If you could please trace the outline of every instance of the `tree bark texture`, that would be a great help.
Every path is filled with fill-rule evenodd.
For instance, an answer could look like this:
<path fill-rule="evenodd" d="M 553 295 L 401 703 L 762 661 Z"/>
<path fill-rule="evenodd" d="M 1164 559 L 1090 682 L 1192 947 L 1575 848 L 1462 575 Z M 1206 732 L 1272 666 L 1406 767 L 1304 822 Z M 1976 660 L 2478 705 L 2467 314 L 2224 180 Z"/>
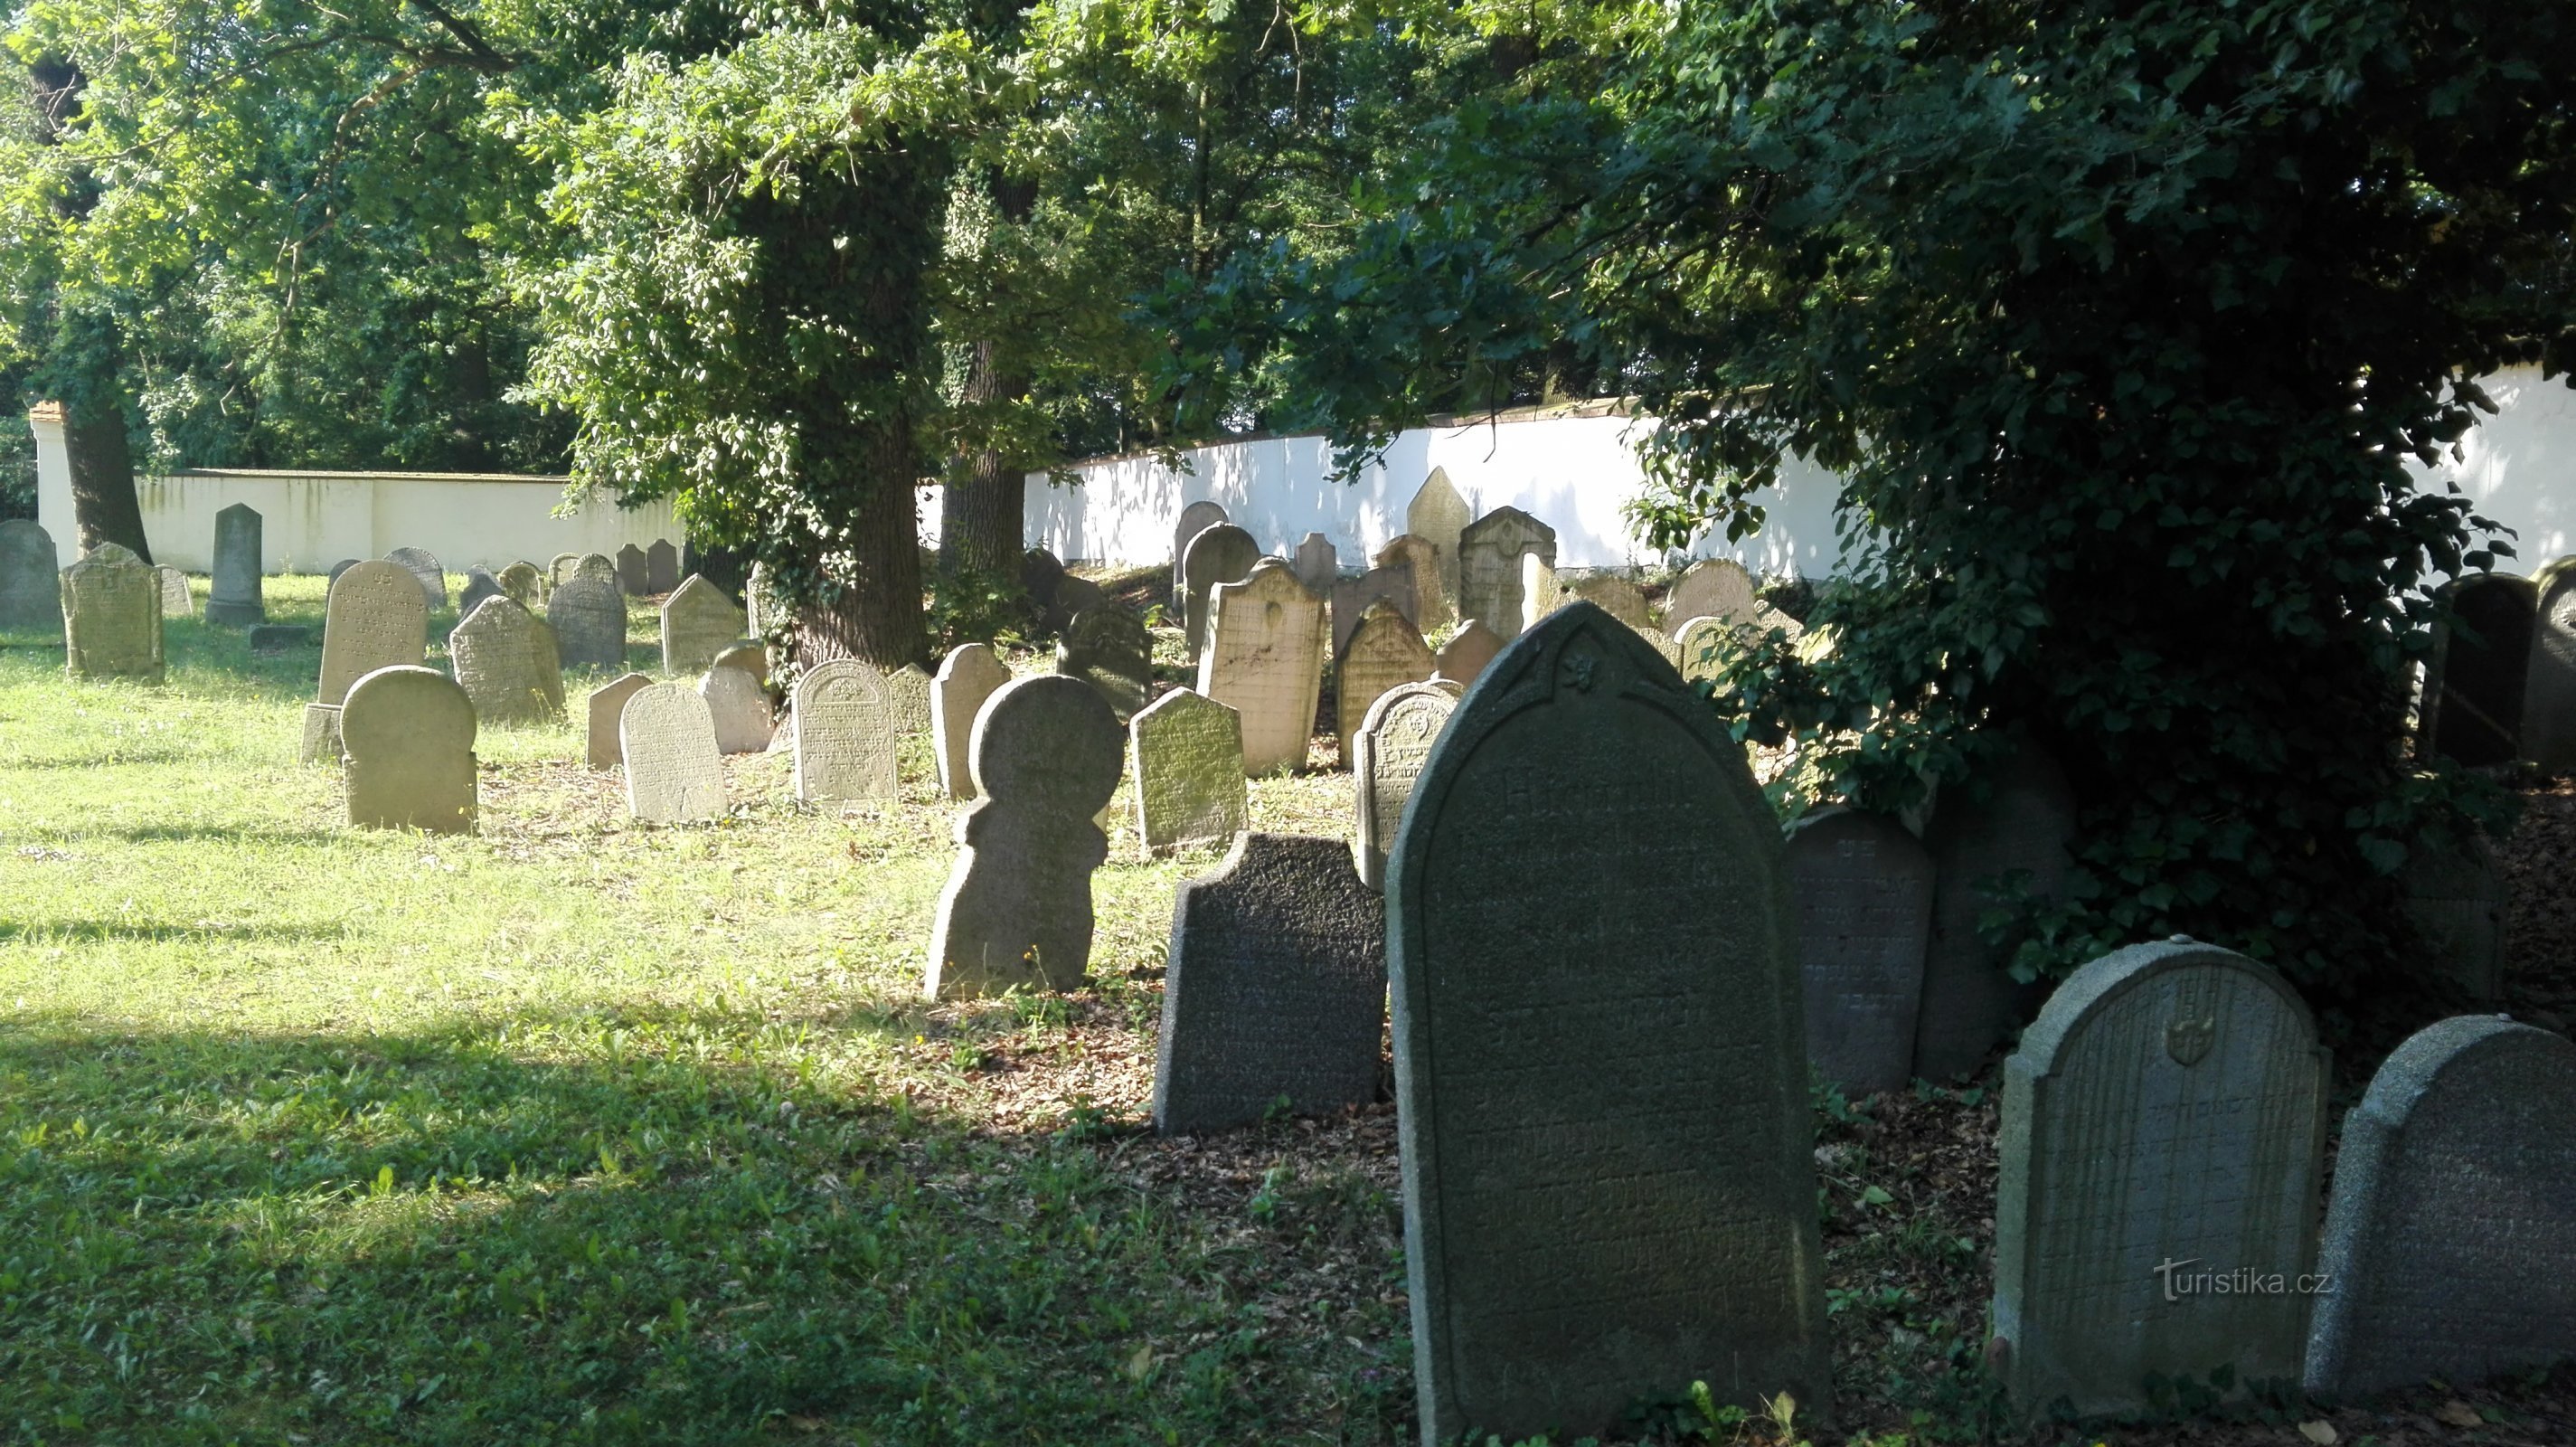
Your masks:
<path fill-rule="evenodd" d="M 135 486 L 129 437 L 121 408 L 66 404 L 65 434 L 78 544 L 84 553 L 104 543 L 121 544 L 147 563 L 153 561 L 145 537 Z"/>

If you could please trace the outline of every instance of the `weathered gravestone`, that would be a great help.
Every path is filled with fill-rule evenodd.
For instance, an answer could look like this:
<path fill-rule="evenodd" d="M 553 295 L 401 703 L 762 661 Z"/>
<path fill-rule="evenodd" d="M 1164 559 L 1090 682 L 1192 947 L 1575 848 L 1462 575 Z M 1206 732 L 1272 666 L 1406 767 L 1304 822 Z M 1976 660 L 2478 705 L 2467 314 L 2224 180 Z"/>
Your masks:
<path fill-rule="evenodd" d="M 1057 584 L 1055 599 L 1042 619 L 1042 625 L 1046 630 L 1060 634 L 1080 613 L 1107 601 L 1106 591 L 1093 580 L 1069 573 Z"/>
<path fill-rule="evenodd" d="M 1339 840 L 1257 833 L 1240 837 L 1215 873 L 1181 884 L 1175 904 L 1152 1109 L 1155 1128 L 1164 1135 L 1193 1135 L 1260 1123 L 1282 1102 L 1299 1114 L 1328 1114 L 1376 1099 L 1386 995 L 1384 913 L 1381 898 L 1360 883 Z"/>
<path fill-rule="evenodd" d="M 1064 564 L 1046 548 L 1031 548 L 1024 552 L 1020 568 L 1020 583 L 1032 608 L 1041 619 L 1052 611 L 1058 589 L 1066 575 Z"/>
<path fill-rule="evenodd" d="M 1819 1072 L 1854 1096 L 1902 1088 L 1910 1080 L 1933 892 L 1933 867 L 1929 854 L 1912 834 L 1887 816 L 1837 809 L 1808 818 L 1792 832 L 1788 846 L 1789 878 L 1796 908 L 1808 1056 Z"/>
<path fill-rule="evenodd" d="M 710 669 L 734 669 L 745 673 L 764 686 L 768 683 L 768 652 L 766 646 L 757 642 L 742 642 L 719 652 L 710 664 Z"/>
<path fill-rule="evenodd" d="M 624 758 L 620 736 L 620 726 L 623 708 L 631 695 L 653 682 L 647 674 L 630 672 L 600 686 L 591 693 L 587 701 L 586 761 L 592 769 L 607 770 L 622 767 Z"/>
<path fill-rule="evenodd" d="M 2426 971 L 2450 984 L 2472 1001 L 2492 1001 L 2502 997 L 2507 889 L 2493 852 L 2481 837 L 2474 835 L 2459 843 L 2418 838 L 2397 875 L 2404 912 L 2422 938 Z"/>
<path fill-rule="evenodd" d="M 2535 639 L 2537 592 L 2533 580 L 2506 574 L 2479 574 L 2460 578 L 2445 590 L 2456 620 L 2435 626 L 2433 654 L 2426 667 L 2420 730 L 2426 757 L 2442 756 L 2470 766 L 2507 763 L 2521 756 L 2520 726 L 2526 703 L 2526 677 Z"/>
<path fill-rule="evenodd" d="M 2035 898 L 2053 898 L 2071 865 L 2067 850 L 2075 828 L 2073 795 L 2059 766 L 2036 746 L 2024 744 L 1956 784 L 1944 785 L 1924 837 L 1935 864 L 1933 914 L 1917 1020 L 1913 1070 L 1934 1082 L 1975 1071 L 2030 1007 L 2034 990 L 2011 979 L 2007 963 L 1978 933 L 1982 913 L 2008 904 L 2023 889 Z"/>
<path fill-rule="evenodd" d="M 454 677 L 473 703 L 479 719 L 495 722 L 539 722 L 561 720 L 565 702 L 559 661 L 552 631 L 515 601 L 497 591 L 477 605 L 448 636 Z"/>
<path fill-rule="evenodd" d="M 2084 965 L 2057 989 L 2006 1065 L 1999 1143 L 1993 1320 L 2004 1382 L 2021 1411 L 2036 1416 L 2067 1406 L 2083 1416 L 2149 1411 L 2152 1377 L 2210 1382 L 2215 1372 L 2236 1393 L 2256 1383 L 2297 1380 L 2309 1301 L 2297 1288 L 2313 1268 L 2329 1062 L 2298 993 L 2266 967 L 2226 950 L 2181 939 L 2126 948 Z"/>
<path fill-rule="evenodd" d="M 906 735 L 929 732 L 931 725 L 931 692 L 933 680 L 929 674 L 917 664 L 906 664 L 888 671 L 883 675 L 898 734 Z"/>
<path fill-rule="evenodd" d="M 1139 839 L 1150 854 L 1166 854 L 1178 848 L 1225 844 L 1247 827 L 1248 793 L 1242 757 L 1241 719 L 1236 710 L 1185 688 L 1170 691 L 1129 720 L 1130 752 Z"/>
<path fill-rule="evenodd" d="M 435 833 L 462 833 L 472 830 L 477 810 L 476 713 L 465 691 L 448 677 L 422 666 L 396 666 L 371 671 L 351 685 L 339 717 L 349 824 L 356 827 L 414 829 Z"/>
<path fill-rule="evenodd" d="M 1336 546 L 1323 533 L 1310 531 L 1298 545 L 1292 557 L 1292 567 L 1300 581 L 1311 591 L 1326 596 L 1340 576 L 1340 563 Z"/>
<path fill-rule="evenodd" d="M 657 539 L 645 552 L 647 590 L 654 594 L 666 594 L 677 587 L 681 578 L 678 549 L 667 539 Z"/>
<path fill-rule="evenodd" d="M 757 676 L 735 667 L 711 667 L 699 682 L 698 691 L 708 704 L 720 754 L 761 752 L 767 748 L 772 739 L 774 720 L 769 699 Z"/>
<path fill-rule="evenodd" d="M 1389 862 L 1387 899 L 1408 1274 L 1424 1442 L 1445 1443 L 1468 1425 L 1505 1435 L 1603 1433 L 1632 1402 L 1707 1384 L 1717 1401 L 1749 1405 L 1786 1391 L 1807 1411 L 1827 1416 L 1830 1382 L 1798 976 L 1779 831 L 1738 744 L 1632 629 L 1578 601 L 1509 646 L 1460 705 L 1417 783 Z"/>
<path fill-rule="evenodd" d="M 744 585 L 743 598 L 748 636 L 763 640 L 792 626 L 792 616 L 784 598 L 773 585 L 766 564 L 754 563 Z"/>
<path fill-rule="evenodd" d="M 509 564 L 495 576 L 504 594 L 523 607 L 533 611 L 539 608 L 544 590 L 544 576 L 532 561 L 520 560 Z"/>
<path fill-rule="evenodd" d="M 646 596 L 655 592 L 650 585 L 649 564 L 643 551 L 631 543 L 620 546 L 614 558 L 616 569 L 622 589 L 630 596 Z"/>
<path fill-rule="evenodd" d="M 1284 563 L 1266 558 L 1240 583 L 1219 584 L 1210 601 L 1209 646 L 1200 660 L 1197 692 L 1235 709 L 1242 717 L 1246 774 L 1260 776 L 1280 767 L 1303 768 L 1320 697 L 1325 622 L 1322 603 L 1303 587 Z"/>
<path fill-rule="evenodd" d="M 746 620 L 742 612 L 722 590 L 702 576 L 692 575 L 666 598 L 659 611 L 663 670 L 675 674 L 703 674 L 716 656 L 746 635 Z"/>
<path fill-rule="evenodd" d="M 205 614 L 207 623 L 229 626 L 245 626 L 266 621 L 262 587 L 263 518 L 247 504 L 235 503 L 216 513 L 209 598 Z"/>
<path fill-rule="evenodd" d="M 1405 570 L 1413 585 L 1413 599 L 1408 615 L 1426 634 L 1448 626 L 1455 618 L 1441 581 L 1439 551 L 1428 540 L 1412 534 L 1400 534 L 1379 550 L 1372 561 L 1378 569 Z"/>
<path fill-rule="evenodd" d="M 627 621 L 625 597 L 613 579 L 578 570 L 554 589 L 546 604 L 546 619 L 555 635 L 560 662 L 566 666 L 621 668 L 626 662 Z"/>
<path fill-rule="evenodd" d="M 567 552 L 555 555 L 549 562 L 546 572 L 549 587 L 559 587 L 570 578 L 581 560 L 581 555 Z"/>
<path fill-rule="evenodd" d="M 2534 579 L 2536 604 L 2521 723 L 2521 754 L 2552 774 L 2576 770 L 2576 557 L 2561 557 L 2540 569 Z"/>
<path fill-rule="evenodd" d="M 1406 532 L 1427 542 L 1434 554 L 1438 587 L 1452 608 L 1461 608 L 1460 541 L 1472 515 L 1467 503 L 1454 487 L 1444 469 L 1434 467 L 1407 507 Z"/>
<path fill-rule="evenodd" d="M 862 661 L 844 658 L 817 665 L 801 675 L 793 695 L 791 720 L 798 798 L 807 803 L 888 799 L 898 797 L 895 705 L 883 675 Z"/>
<path fill-rule="evenodd" d="M 433 610 L 446 607 L 448 597 L 443 569 L 437 557 L 421 549 L 404 547 L 391 550 L 383 559 L 403 568 L 416 579 L 423 592 L 426 605 Z"/>
<path fill-rule="evenodd" d="M 356 679 L 385 668 L 419 666 L 425 657 L 428 604 L 417 577 L 391 560 L 352 563 L 329 589 L 315 704 L 307 706 L 301 761 L 337 761 L 342 757 L 339 711 Z"/>
<path fill-rule="evenodd" d="M 1536 556 L 1552 568 L 1556 554 L 1556 532 L 1518 508 L 1502 507 L 1485 515 L 1463 529 L 1458 548 L 1460 579 L 1457 609 L 1460 617 L 1480 619 L 1500 637 L 1507 640 L 1518 635 L 1530 620 L 1523 603 L 1523 556 Z"/>
<path fill-rule="evenodd" d="M 954 649 L 943 661 L 931 689 L 932 731 L 938 777 L 943 792 L 952 799 L 974 798 L 970 748 L 974 722 L 990 695 L 1012 679 L 1008 668 L 988 644 L 973 641 Z"/>
<path fill-rule="evenodd" d="M 1217 524 L 1192 538 L 1183 559 L 1184 623 L 1189 658 L 1194 662 L 1204 653 L 1211 590 L 1217 585 L 1237 582 L 1247 577 L 1263 556 L 1251 534 L 1230 524 Z"/>
<path fill-rule="evenodd" d="M 1563 580 L 1561 591 L 1564 596 L 1581 598 L 1599 607 L 1633 628 L 1642 630 L 1650 626 L 1651 614 L 1644 594 L 1632 581 L 1612 573 L 1590 573 Z"/>
<path fill-rule="evenodd" d="M 54 542 L 41 526 L 27 519 L 0 520 L 0 634 L 56 642 L 64 638 L 61 587 Z"/>
<path fill-rule="evenodd" d="M 1733 559 L 1704 559 L 1686 566 L 1667 594 L 1665 610 L 1666 623 L 1676 626 L 1696 618 L 1707 617 L 1733 622 L 1749 618 L 1756 601 L 1755 586 L 1749 571 Z"/>
<path fill-rule="evenodd" d="M 1367 610 L 1383 602 L 1409 621 L 1414 618 L 1415 590 L 1411 574 L 1403 567 L 1379 566 L 1353 578 L 1336 578 L 1328 591 L 1317 596 L 1329 597 L 1334 657 L 1340 657 Z"/>
<path fill-rule="evenodd" d="M 1202 500 L 1190 503 L 1181 510 L 1175 526 L 1173 553 L 1173 597 L 1176 603 L 1184 596 L 1186 585 L 1184 570 L 1188 545 L 1199 533 L 1210 527 L 1227 523 L 1230 518 L 1223 507 L 1211 501 Z"/>
<path fill-rule="evenodd" d="M 604 554 L 591 553 L 583 555 L 574 566 L 573 576 L 577 577 L 587 575 L 597 577 L 618 588 L 623 596 L 625 590 L 615 560 Z"/>
<path fill-rule="evenodd" d="M 165 618 L 194 616 L 194 607 L 188 575 L 181 569 L 167 565 L 157 565 L 154 570 L 160 582 L 162 611 Z"/>
<path fill-rule="evenodd" d="M 1684 678 L 1691 682 L 1714 681 L 1722 675 L 1736 651 L 1733 627 L 1724 617 L 1699 616 L 1680 623 L 1674 630 L 1674 639 L 1680 656 L 1678 668 Z"/>
<path fill-rule="evenodd" d="M 2345 1119 L 2318 1269 L 2331 1288 L 2317 1299 L 2305 1357 L 2305 1389 L 2314 1396 L 2351 1397 L 2438 1379 L 2455 1387 L 2576 1357 L 2576 1198 L 2576 1046 L 2558 1035 L 2499 1017 L 2454 1017 L 2425 1028 L 2400 1045 L 2377 1070 L 2361 1103 Z"/>
<path fill-rule="evenodd" d="M 1459 684 L 1444 682 L 1402 684 L 1383 693 L 1368 710 L 1351 745 L 1355 798 L 1353 853 L 1356 870 L 1364 885 L 1383 890 L 1387 853 L 1417 778 L 1463 693 Z"/>
<path fill-rule="evenodd" d="M 924 988 L 932 999 L 998 993 L 1014 985 L 1076 989 L 1086 974 L 1093 930 L 1092 873 L 1107 857 L 1107 840 L 1096 820 L 1114 793 L 1120 771 L 1120 729 L 1101 693 L 1073 678 L 1050 675 L 1015 680 L 994 693 L 979 717 L 972 742 L 972 772 L 981 797 L 960 812 L 956 832 L 960 853 L 939 904 Z"/>
<path fill-rule="evenodd" d="M 465 585 L 459 591 L 457 606 L 460 619 L 470 616 L 486 598 L 507 596 L 499 581 L 487 566 L 477 564 L 467 568 Z"/>
<path fill-rule="evenodd" d="M 78 677 L 126 677 L 158 682 L 163 678 L 164 666 L 160 582 L 153 568 L 121 545 L 103 543 L 61 573 L 60 585 L 68 674 Z"/>
<path fill-rule="evenodd" d="M 335 586 L 343 574 L 356 565 L 359 560 L 351 558 L 344 558 L 333 565 L 327 576 L 326 589 L 326 601 L 329 588 Z"/>
<path fill-rule="evenodd" d="M 1482 621 L 1470 618 L 1463 624 L 1458 632 L 1435 653 L 1436 677 L 1465 685 L 1472 684 L 1500 652 L 1505 641 Z"/>
<path fill-rule="evenodd" d="M 704 698 L 686 683 L 651 683 L 628 696 L 620 715 L 620 749 L 624 762 L 630 815 L 640 823 L 696 822 L 720 818 L 726 810 L 723 773 L 712 714 Z"/>
<path fill-rule="evenodd" d="M 1336 734 L 1342 762 L 1347 766 L 1353 761 L 1353 741 L 1371 706 L 1386 692 L 1401 685 L 1429 681 L 1435 670 L 1434 655 L 1410 622 L 1392 606 L 1382 601 L 1371 605 L 1340 655 L 1336 667 Z"/>
<path fill-rule="evenodd" d="M 1086 681 L 1102 693 L 1122 720 L 1144 706 L 1151 693 L 1151 634 L 1139 616 L 1116 604 L 1103 603 L 1077 614 L 1058 645 L 1054 672 Z"/>

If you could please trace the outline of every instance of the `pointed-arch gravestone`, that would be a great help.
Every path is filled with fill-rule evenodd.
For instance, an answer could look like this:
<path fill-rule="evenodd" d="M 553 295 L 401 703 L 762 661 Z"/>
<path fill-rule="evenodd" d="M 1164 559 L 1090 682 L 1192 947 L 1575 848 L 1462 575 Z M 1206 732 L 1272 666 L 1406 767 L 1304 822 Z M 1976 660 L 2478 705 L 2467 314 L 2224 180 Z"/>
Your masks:
<path fill-rule="evenodd" d="M 1468 504 L 1451 482 L 1444 468 L 1434 467 L 1408 504 L 1405 532 L 1421 539 L 1429 546 L 1435 559 L 1436 585 L 1451 607 L 1463 610 L 1459 551 L 1462 535 L 1472 516 Z"/>
<path fill-rule="evenodd" d="M 671 593 L 659 609 L 663 671 L 691 676 L 703 674 L 717 655 L 746 636 L 747 621 L 742 611 L 719 587 L 702 576 L 693 574 Z"/>
<path fill-rule="evenodd" d="M 481 601 L 451 632 L 448 639 L 454 677 L 472 701 L 479 719 L 494 722 L 541 722 L 559 720 L 564 714 L 564 691 L 552 630 L 512 599 L 496 591 Z"/>
<path fill-rule="evenodd" d="M 1427 682 L 1436 670 L 1433 654 L 1409 621 L 1391 605 L 1383 601 L 1370 605 L 1336 663 L 1335 724 L 1341 760 L 1346 768 L 1354 762 L 1353 743 L 1372 705 L 1387 692 L 1402 685 Z"/>

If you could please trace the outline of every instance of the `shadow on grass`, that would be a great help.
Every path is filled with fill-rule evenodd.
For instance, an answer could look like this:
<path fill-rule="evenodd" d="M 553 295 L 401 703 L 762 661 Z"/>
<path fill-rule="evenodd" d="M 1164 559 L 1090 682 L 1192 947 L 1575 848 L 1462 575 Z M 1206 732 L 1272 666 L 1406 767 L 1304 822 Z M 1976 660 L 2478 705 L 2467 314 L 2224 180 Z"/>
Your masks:
<path fill-rule="evenodd" d="M 196 825 L 178 823 L 153 825 L 74 828 L 55 832 L 66 843 L 100 840 L 112 840 L 129 843 L 207 842 L 256 846 L 325 844 L 347 839 L 349 830 L 255 825 Z"/>
<path fill-rule="evenodd" d="M 111 747 L 95 753 L 0 759 L 0 771 L 41 771 L 177 763 L 203 760 L 214 756 L 214 750 L 182 748 L 156 744 L 148 747 L 125 749 Z"/>
<path fill-rule="evenodd" d="M 202 940 L 261 941 L 306 941 L 346 938 L 346 926 L 311 927 L 223 923 L 201 925 L 93 920 L 33 921 L 0 919 L 0 942 L 55 943 L 89 943 L 109 941 L 154 942 Z"/>

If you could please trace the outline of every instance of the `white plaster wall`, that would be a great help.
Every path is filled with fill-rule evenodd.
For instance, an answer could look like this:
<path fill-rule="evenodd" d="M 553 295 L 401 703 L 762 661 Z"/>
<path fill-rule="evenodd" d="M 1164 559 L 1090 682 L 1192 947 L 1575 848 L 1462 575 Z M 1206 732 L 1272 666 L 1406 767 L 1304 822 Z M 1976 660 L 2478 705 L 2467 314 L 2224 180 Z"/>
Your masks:
<path fill-rule="evenodd" d="M 2545 380 L 2537 368 L 2525 366 L 2482 379 L 2482 385 L 2499 409 L 2461 440 L 2458 459 L 2447 459 L 2431 475 L 2442 482 L 2456 482 L 2481 514 L 2515 530 L 2513 561 L 2499 563 L 2500 570 L 2529 574 L 2548 561 L 2576 551 L 2576 391 L 2565 378 Z"/>

